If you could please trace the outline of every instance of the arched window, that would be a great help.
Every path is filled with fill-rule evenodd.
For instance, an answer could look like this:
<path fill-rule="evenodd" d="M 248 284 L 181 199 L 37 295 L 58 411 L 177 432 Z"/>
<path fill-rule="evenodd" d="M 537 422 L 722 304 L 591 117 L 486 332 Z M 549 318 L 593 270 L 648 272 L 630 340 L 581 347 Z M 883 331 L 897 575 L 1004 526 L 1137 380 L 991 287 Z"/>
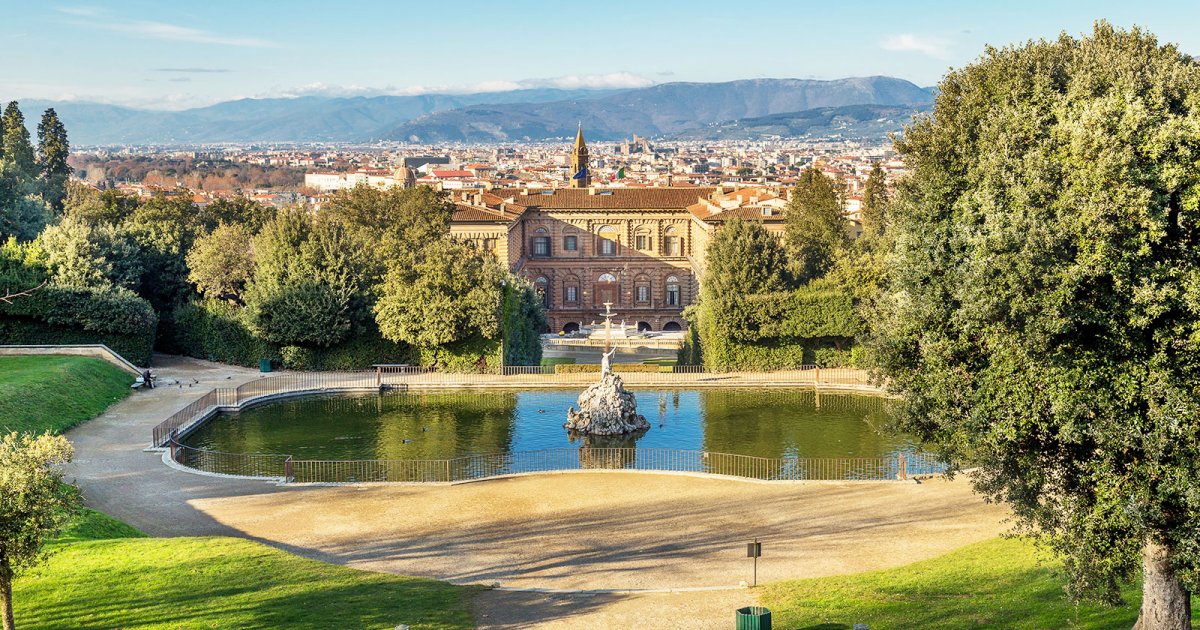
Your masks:
<path fill-rule="evenodd" d="M 549 310 L 550 307 L 549 280 L 543 276 L 539 276 L 535 281 L 535 289 L 541 299 L 543 306 Z"/>
<path fill-rule="evenodd" d="M 536 257 L 549 257 L 551 254 L 551 240 L 547 228 L 537 228 L 534 233 L 535 234 L 532 240 L 532 255 Z"/>
<path fill-rule="evenodd" d="M 668 227 L 665 232 L 663 244 L 663 255 L 671 257 L 678 256 L 682 256 L 681 240 L 678 233 L 674 227 Z"/>
<path fill-rule="evenodd" d="M 670 321 L 664 325 L 663 330 L 667 332 L 677 332 L 682 330 L 681 326 L 678 322 Z"/>
<path fill-rule="evenodd" d="M 673 307 L 677 307 L 681 305 L 681 296 L 678 278 L 674 276 L 669 276 L 666 280 L 666 295 L 667 305 Z"/>
<path fill-rule="evenodd" d="M 641 321 L 637 323 L 637 330 L 640 332 L 647 332 L 652 330 L 651 325 L 647 322 Z"/>
<path fill-rule="evenodd" d="M 598 229 L 596 248 L 599 255 L 606 256 L 615 256 L 618 248 L 618 232 L 613 226 L 604 226 Z"/>
<path fill-rule="evenodd" d="M 609 273 L 604 273 L 598 278 L 598 282 L 616 282 L 616 278 L 613 274 Z"/>
<path fill-rule="evenodd" d="M 641 226 L 636 229 L 634 237 L 634 247 L 639 251 L 644 252 L 648 252 L 652 251 L 654 246 L 651 231 L 647 226 Z"/>
<path fill-rule="evenodd" d="M 562 331 L 563 333 L 570 334 L 577 332 L 580 330 L 579 324 L 575 322 L 569 322 L 563 325 Z"/>

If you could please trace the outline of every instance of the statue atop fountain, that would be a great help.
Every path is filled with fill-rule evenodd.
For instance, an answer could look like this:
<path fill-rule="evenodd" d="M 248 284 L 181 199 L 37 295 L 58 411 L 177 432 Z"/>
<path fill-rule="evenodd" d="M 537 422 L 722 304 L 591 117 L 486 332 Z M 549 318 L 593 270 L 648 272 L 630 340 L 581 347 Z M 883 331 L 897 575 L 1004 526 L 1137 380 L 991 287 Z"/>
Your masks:
<path fill-rule="evenodd" d="M 611 335 L 606 333 L 606 346 L 601 358 L 600 380 L 586 389 L 578 398 L 579 412 L 572 406 L 568 411 L 568 420 L 564 427 L 573 435 L 590 435 L 605 436 L 641 433 L 651 426 L 644 416 L 637 414 L 635 396 L 625 389 L 621 377 L 612 372 L 611 360 L 616 351 L 611 342 Z M 611 334 L 611 321 L 615 313 L 611 312 L 611 303 L 605 303 L 606 332 Z"/>

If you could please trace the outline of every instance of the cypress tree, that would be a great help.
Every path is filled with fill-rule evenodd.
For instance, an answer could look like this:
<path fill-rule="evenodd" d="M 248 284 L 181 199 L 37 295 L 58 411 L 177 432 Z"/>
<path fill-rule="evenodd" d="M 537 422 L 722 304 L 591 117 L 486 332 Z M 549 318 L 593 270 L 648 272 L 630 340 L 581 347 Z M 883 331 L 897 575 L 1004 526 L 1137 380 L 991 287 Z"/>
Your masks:
<path fill-rule="evenodd" d="M 862 219 L 864 235 L 870 237 L 882 234 L 886 225 L 886 206 L 889 201 L 885 174 L 879 163 L 875 163 L 870 172 L 864 187 L 862 206 Z"/>
<path fill-rule="evenodd" d="M 16 101 L 8 102 L 0 122 L 3 129 L 4 159 L 14 164 L 21 174 L 31 179 L 37 176 L 37 169 L 34 152 L 29 133 L 25 125 L 23 116 Z"/>
<path fill-rule="evenodd" d="M 43 178 L 44 198 L 57 211 L 62 211 L 66 184 L 70 171 L 67 161 L 69 154 L 69 144 L 65 128 L 52 107 L 45 111 L 38 127 L 39 155 L 39 164 Z"/>

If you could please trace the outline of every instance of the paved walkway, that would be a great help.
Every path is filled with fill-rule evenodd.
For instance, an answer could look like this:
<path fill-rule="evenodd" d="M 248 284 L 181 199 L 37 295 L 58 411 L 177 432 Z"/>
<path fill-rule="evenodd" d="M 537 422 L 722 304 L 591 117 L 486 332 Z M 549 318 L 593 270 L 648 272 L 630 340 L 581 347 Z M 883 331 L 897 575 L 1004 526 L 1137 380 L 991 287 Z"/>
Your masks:
<path fill-rule="evenodd" d="M 656 589 L 686 587 L 733 587 L 729 590 L 680 593 L 612 593 L 577 595 L 490 590 L 477 599 L 477 618 L 483 627 L 505 628 L 530 627 L 633 627 L 647 620 L 680 619 L 680 628 L 729 627 L 733 608 L 754 602 L 753 591 L 735 588 L 751 576 L 744 543 L 756 535 L 765 542 L 759 580 L 841 574 L 894 566 L 937 555 L 1001 533 L 1005 511 L 975 498 L 966 482 L 759 484 L 716 479 L 651 474 L 585 473 L 532 476 L 452 486 L 277 487 L 269 483 L 202 476 L 165 468 L 158 453 L 144 453 L 151 426 L 214 386 L 234 386 L 258 376 L 249 370 L 163 357 L 157 373 L 184 385 L 140 392 L 69 434 L 78 452 L 70 471 L 91 505 L 157 536 L 218 534 L 252 538 L 312 558 L 365 569 L 519 588 L 562 589 Z"/>

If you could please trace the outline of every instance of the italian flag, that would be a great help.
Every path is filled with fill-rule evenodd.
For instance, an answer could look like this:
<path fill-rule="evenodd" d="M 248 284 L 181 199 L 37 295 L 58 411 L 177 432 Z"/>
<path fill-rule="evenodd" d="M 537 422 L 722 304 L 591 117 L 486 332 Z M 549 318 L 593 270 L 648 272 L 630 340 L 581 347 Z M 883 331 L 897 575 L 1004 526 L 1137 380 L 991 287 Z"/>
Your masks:
<path fill-rule="evenodd" d="M 611 179 L 615 180 L 616 179 L 625 179 L 625 167 L 620 167 L 617 172 L 611 175 Z"/>

